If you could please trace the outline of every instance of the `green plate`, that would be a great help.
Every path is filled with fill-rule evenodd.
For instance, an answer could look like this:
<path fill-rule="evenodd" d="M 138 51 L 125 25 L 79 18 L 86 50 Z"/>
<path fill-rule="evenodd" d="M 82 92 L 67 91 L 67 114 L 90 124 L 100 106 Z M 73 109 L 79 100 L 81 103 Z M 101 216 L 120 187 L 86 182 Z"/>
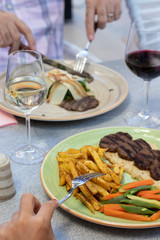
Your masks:
<path fill-rule="evenodd" d="M 134 139 L 138 138 L 142 138 L 147 141 L 154 144 L 160 148 L 160 131 L 151 129 L 140 128 L 132 127 L 111 127 L 105 128 L 96 129 L 81 133 L 70 137 L 61 142 L 52 148 L 45 157 L 42 163 L 40 171 L 40 175 L 42 184 L 46 192 L 51 199 L 55 198 L 59 200 L 63 198 L 67 193 L 66 188 L 59 185 L 59 175 L 58 166 L 56 158 L 58 152 L 66 151 L 70 148 L 76 148 L 78 149 L 85 145 L 98 145 L 101 138 L 109 134 L 119 132 L 117 131 L 127 132 L 132 135 Z M 97 212 L 93 214 L 78 200 L 73 196 L 70 198 L 60 206 L 62 208 L 68 212 L 78 217 L 88 221 L 103 225 L 115 227 L 126 228 L 151 228 L 160 226 L 160 220 L 152 222 L 144 222 L 127 220 L 106 216 L 104 214 Z M 124 173 L 123 183 L 133 180 L 129 174 Z"/>

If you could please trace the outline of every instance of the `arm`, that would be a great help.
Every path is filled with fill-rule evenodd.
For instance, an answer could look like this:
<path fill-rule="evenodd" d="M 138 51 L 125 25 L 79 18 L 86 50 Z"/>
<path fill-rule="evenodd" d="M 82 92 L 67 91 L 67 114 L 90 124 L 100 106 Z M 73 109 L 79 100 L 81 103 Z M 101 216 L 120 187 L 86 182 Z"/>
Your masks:
<path fill-rule="evenodd" d="M 91 41 L 94 39 L 94 27 L 95 15 L 97 15 L 98 19 L 98 28 L 102 29 L 105 28 L 107 22 L 110 22 L 116 20 L 120 17 L 121 13 L 121 0 L 86 0 L 86 30 L 88 39 Z"/>
<path fill-rule="evenodd" d="M 0 226 L 0 239 L 5 240 L 29 240 L 45 240 L 55 240 L 55 239 L 51 226 L 51 220 L 53 213 L 55 209 L 58 205 L 58 201 L 57 200 L 53 200 L 46 202 L 42 205 L 40 203 L 32 194 L 28 193 L 26 193 L 21 198 L 19 211 L 17 212 L 12 216 L 11 221 Z"/>
<path fill-rule="evenodd" d="M 35 50 L 35 41 L 33 37 L 32 33 L 29 27 L 22 21 L 18 18 L 17 18 L 15 14 L 2 11 L 0 11 L 0 47 L 6 47 L 10 46 L 10 52 L 12 52 L 18 50 L 19 48 L 20 43 L 21 39 L 21 35 L 22 33 L 25 37 L 28 43 L 29 47 L 33 50 Z"/>

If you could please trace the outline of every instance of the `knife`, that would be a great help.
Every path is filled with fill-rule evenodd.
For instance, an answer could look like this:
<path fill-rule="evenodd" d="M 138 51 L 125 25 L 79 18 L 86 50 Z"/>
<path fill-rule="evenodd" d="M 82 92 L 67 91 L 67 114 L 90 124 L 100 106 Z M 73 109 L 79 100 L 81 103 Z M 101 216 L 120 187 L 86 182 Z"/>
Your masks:
<path fill-rule="evenodd" d="M 49 58 L 41 53 L 40 52 L 42 59 L 43 63 L 44 63 L 59 69 L 64 70 L 73 75 L 77 75 L 83 78 L 88 78 L 88 81 L 89 83 L 93 81 L 94 79 L 89 73 L 84 71 L 81 73 L 75 71 L 71 68 L 61 63 L 59 63 L 59 62 Z M 19 49 L 20 50 L 31 50 L 30 48 L 22 43 L 21 42 Z"/>

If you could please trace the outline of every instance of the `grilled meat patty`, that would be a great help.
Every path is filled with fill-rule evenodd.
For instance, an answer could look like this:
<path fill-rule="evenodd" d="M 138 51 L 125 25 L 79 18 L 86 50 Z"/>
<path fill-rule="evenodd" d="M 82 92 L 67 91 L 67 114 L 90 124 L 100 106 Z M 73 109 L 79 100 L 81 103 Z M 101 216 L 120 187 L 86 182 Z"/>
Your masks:
<path fill-rule="evenodd" d="M 131 135 L 127 134 L 129 133 L 117 132 L 119 133 L 111 134 L 106 136 L 101 139 L 99 145 L 104 148 L 108 148 L 108 151 L 113 153 L 117 153 L 120 158 L 126 160 L 135 162 L 134 163 L 134 164 L 138 169 L 143 170 L 147 170 L 150 172 L 150 176 L 155 180 L 160 180 L 160 150 L 156 150 L 152 149 L 150 145 L 145 141 L 143 139 L 139 139 L 133 140 Z"/>
<path fill-rule="evenodd" d="M 79 100 L 69 99 L 71 100 L 63 100 L 63 102 L 59 105 L 63 108 L 69 111 L 75 111 L 82 112 L 90 109 L 95 108 L 99 105 L 99 101 L 93 96 L 87 96 Z"/>

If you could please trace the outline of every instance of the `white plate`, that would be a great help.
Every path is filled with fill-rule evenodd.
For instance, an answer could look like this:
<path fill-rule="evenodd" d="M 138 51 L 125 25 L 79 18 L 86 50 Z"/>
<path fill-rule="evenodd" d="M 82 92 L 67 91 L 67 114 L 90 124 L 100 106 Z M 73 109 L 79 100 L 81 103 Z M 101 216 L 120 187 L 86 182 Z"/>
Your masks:
<path fill-rule="evenodd" d="M 93 109 L 88 110 L 84 112 L 80 112 L 68 111 L 58 106 L 46 103 L 46 102 L 31 113 L 31 119 L 49 121 L 68 121 L 75 120 L 84 119 L 100 115 L 109 111 L 117 107 L 124 101 L 127 96 L 128 92 L 128 85 L 125 79 L 121 75 L 107 67 L 97 64 L 88 64 L 86 71 L 90 73 L 94 77 L 94 81 L 90 84 L 90 88 L 93 92 L 95 96 L 99 101 L 99 106 Z M 21 117 L 25 116 L 18 109 L 14 109 L 5 99 L 4 94 L 5 78 L 5 74 L 0 76 L 0 108 L 7 112 Z M 45 70 L 51 69 L 51 66 L 45 64 Z M 65 64 L 71 66 L 72 62 L 67 61 Z"/>

